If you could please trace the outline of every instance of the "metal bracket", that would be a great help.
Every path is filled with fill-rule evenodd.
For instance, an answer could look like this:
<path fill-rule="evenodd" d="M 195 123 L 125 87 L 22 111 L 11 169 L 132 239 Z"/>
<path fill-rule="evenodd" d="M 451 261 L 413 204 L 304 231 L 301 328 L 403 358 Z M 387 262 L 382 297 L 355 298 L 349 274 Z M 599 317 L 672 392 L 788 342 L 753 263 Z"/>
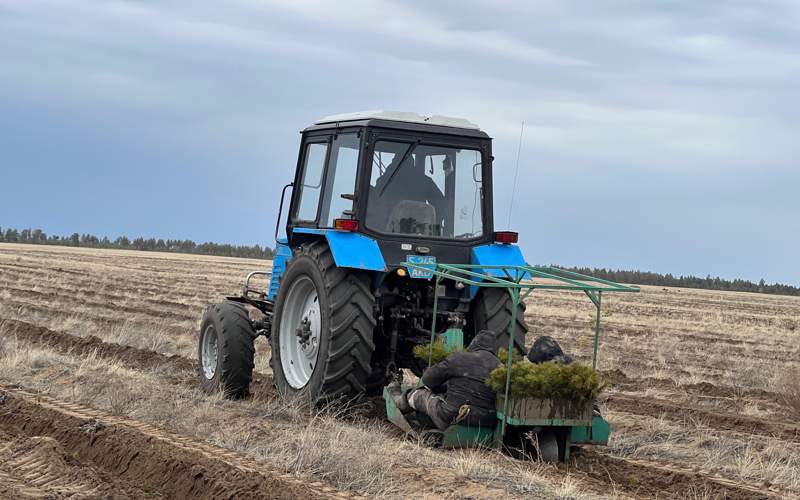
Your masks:
<path fill-rule="evenodd" d="M 271 278 L 272 272 L 270 271 L 253 271 L 248 274 L 245 280 L 245 284 L 242 288 L 242 297 L 247 298 L 255 295 L 257 300 L 266 300 L 266 289 L 263 291 L 251 287 L 250 284 L 251 279 L 256 276 L 263 276 L 267 278 Z"/>
<path fill-rule="evenodd" d="M 591 365 L 596 368 L 599 343 L 602 292 L 639 292 L 638 288 L 554 267 L 534 267 L 526 265 L 505 265 L 422 263 L 406 261 L 402 265 L 410 271 L 415 269 L 429 273 L 437 288 L 443 280 L 450 280 L 470 286 L 507 289 L 513 304 L 510 326 L 503 409 L 503 415 L 507 415 L 510 392 L 510 381 L 518 305 L 535 289 L 544 290 L 584 291 L 596 308 L 594 348 Z M 436 320 L 439 294 L 434 294 L 433 317 L 431 332 L 431 347 L 429 351 L 429 366 L 432 354 L 432 346 L 436 329 Z M 496 446 L 502 445 L 506 429 L 506 419 L 502 418 L 494 437 Z"/>

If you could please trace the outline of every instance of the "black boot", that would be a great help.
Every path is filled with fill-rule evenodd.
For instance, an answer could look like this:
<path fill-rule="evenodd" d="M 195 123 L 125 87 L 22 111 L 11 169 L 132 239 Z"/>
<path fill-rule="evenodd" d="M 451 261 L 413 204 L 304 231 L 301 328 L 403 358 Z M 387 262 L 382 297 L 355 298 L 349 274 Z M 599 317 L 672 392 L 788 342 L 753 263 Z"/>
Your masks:
<path fill-rule="evenodd" d="M 408 402 L 407 396 L 407 392 L 402 390 L 402 388 L 399 382 L 392 382 L 387 386 L 387 390 L 391 397 L 396 407 L 403 413 L 407 413 L 412 409 Z"/>

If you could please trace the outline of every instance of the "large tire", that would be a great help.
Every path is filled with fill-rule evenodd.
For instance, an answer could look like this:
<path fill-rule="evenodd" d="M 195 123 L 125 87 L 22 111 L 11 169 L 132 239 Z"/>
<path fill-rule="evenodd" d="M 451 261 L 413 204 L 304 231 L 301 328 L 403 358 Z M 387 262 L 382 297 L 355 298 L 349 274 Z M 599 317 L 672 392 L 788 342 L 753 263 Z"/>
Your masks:
<path fill-rule="evenodd" d="M 497 349 L 508 349 L 510 329 L 513 309 L 513 303 L 510 295 L 507 290 L 498 288 L 483 288 L 478 293 L 472 303 L 471 320 L 467 329 L 471 338 L 480 330 L 488 330 L 498 333 Z M 525 342 L 528 329 L 524 317 L 526 308 L 524 302 L 520 302 L 517 311 L 514 343 L 517 350 L 523 356 L 526 352 Z"/>
<path fill-rule="evenodd" d="M 227 397 L 238 398 L 248 395 L 254 364 L 254 340 L 256 335 L 246 309 L 242 304 L 228 301 L 219 304 L 212 304 L 206 310 L 203 316 L 199 334 L 198 349 L 199 375 L 203 389 L 209 393 L 222 389 Z"/>
<path fill-rule="evenodd" d="M 273 379 L 279 393 L 287 395 L 301 394 L 314 403 L 329 398 L 354 396 L 365 394 L 371 369 L 370 360 L 374 350 L 373 333 L 376 323 L 374 312 L 375 300 L 370 288 L 370 277 L 366 272 L 336 267 L 331 251 L 326 242 L 318 241 L 304 244 L 296 250 L 282 280 L 276 303 L 271 339 Z M 305 343 L 301 342 L 299 333 L 306 335 Z M 311 297 L 303 302 L 303 296 Z"/>

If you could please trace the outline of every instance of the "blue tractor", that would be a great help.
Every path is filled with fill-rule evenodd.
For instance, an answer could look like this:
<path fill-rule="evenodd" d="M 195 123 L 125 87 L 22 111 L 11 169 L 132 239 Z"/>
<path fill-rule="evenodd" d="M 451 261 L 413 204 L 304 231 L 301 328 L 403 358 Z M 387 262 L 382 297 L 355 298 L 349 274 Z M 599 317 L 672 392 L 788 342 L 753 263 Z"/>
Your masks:
<path fill-rule="evenodd" d="M 492 140 L 483 130 L 466 120 L 410 113 L 366 112 L 325 117 L 303 130 L 294 181 L 283 189 L 278 216 L 279 226 L 287 189 L 291 188 L 284 237 L 278 239 L 271 273 L 250 273 L 241 295 L 210 306 L 203 316 L 199 338 L 200 379 L 209 392 L 222 387 L 231 397 L 246 395 L 252 377 L 255 338 L 262 334 L 270 339 L 274 385 L 281 394 L 306 394 L 313 402 L 332 397 L 381 393 L 385 385 L 404 368 L 420 375 L 427 364 L 414 356 L 413 348 L 450 329 L 462 330 L 465 344 L 482 328 L 498 332 L 498 345 L 525 349 L 524 302 L 514 301 L 505 289 L 467 285 L 456 280 L 434 280 L 427 267 L 440 263 L 485 266 L 525 266 L 525 261 L 517 244 L 517 233 L 495 230 L 493 217 Z M 268 290 L 255 288 L 250 280 L 260 274 L 269 274 Z M 262 319 L 252 320 L 245 308 L 245 303 L 262 311 Z"/>

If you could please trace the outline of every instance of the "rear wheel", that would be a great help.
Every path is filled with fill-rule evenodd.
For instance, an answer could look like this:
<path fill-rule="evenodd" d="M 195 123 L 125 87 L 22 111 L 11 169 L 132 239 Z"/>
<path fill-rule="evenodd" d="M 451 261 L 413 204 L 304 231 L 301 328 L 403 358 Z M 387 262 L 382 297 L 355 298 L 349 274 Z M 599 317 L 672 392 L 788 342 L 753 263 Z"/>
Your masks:
<path fill-rule="evenodd" d="M 542 461 L 550 463 L 554 463 L 558 462 L 563 454 L 558 438 L 553 430 L 545 429 L 536 434 L 537 443 L 537 447 L 536 447 L 539 459 Z"/>
<path fill-rule="evenodd" d="M 512 314 L 514 306 L 510 294 L 505 289 L 495 288 L 483 288 L 478 293 L 472 303 L 470 323 L 466 326 L 471 339 L 478 332 L 482 330 L 488 330 L 498 333 L 497 349 L 508 349 L 511 326 Z M 525 341 L 528 328 L 525 322 L 525 303 L 521 301 L 517 308 L 514 342 L 518 352 L 524 355 L 526 352 Z"/>
<path fill-rule="evenodd" d="M 204 313 L 200 328 L 198 345 L 199 375 L 203 389 L 210 393 L 222 389 L 228 397 L 238 398 L 247 395 L 254 365 L 254 343 L 255 333 L 247 311 L 243 305 L 233 302 L 210 305 Z"/>
<path fill-rule="evenodd" d="M 563 428 L 559 429 L 536 427 L 526 427 L 508 426 L 504 440 L 505 450 L 515 458 L 524 460 L 537 459 L 543 462 L 554 463 L 564 460 L 566 447 L 568 443 L 566 439 L 566 433 Z"/>
<path fill-rule="evenodd" d="M 305 394 L 314 402 L 327 397 L 356 395 L 366 393 L 368 378 L 371 372 L 370 360 L 374 350 L 373 331 L 375 327 L 374 310 L 374 297 L 371 292 L 369 275 L 363 272 L 336 267 L 331 251 L 325 242 L 318 241 L 302 245 L 295 253 L 282 280 L 276 303 L 272 337 L 272 364 L 274 381 L 278 391 L 284 394 Z"/>

